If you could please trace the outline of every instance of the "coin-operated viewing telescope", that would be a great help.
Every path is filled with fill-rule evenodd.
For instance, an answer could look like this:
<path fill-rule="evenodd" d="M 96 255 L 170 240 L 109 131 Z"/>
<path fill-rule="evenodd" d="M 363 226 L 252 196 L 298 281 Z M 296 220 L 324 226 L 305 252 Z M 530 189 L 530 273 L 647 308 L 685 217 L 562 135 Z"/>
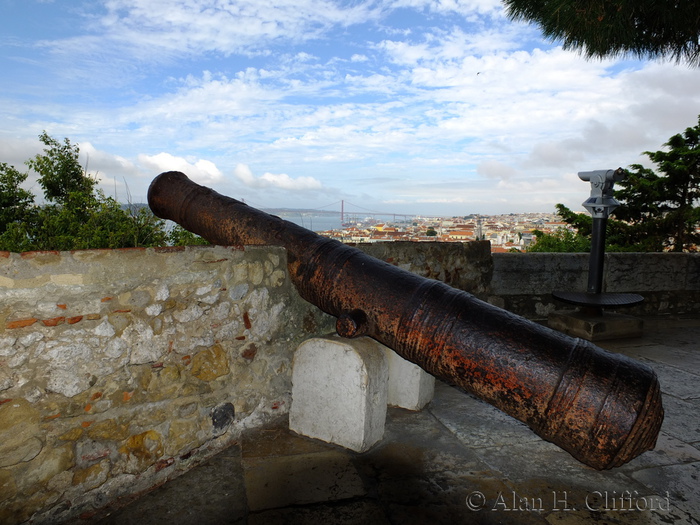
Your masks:
<path fill-rule="evenodd" d="M 642 295 L 627 293 L 602 293 L 605 245 L 607 220 L 610 215 L 620 204 L 614 197 L 614 184 L 625 179 L 625 170 L 618 168 L 616 169 L 585 171 L 579 172 L 578 176 L 581 180 L 590 182 L 591 192 L 589 198 L 581 204 L 592 216 L 592 230 L 587 291 L 585 293 L 562 291 L 553 292 L 553 296 L 565 302 L 590 309 L 592 313 L 601 314 L 603 307 L 629 306 L 640 303 L 643 299 Z"/>
<path fill-rule="evenodd" d="M 586 208 L 594 219 L 599 218 L 607 219 L 612 212 L 619 206 L 619 202 L 613 197 L 613 193 L 614 183 L 624 180 L 625 176 L 625 171 L 621 168 L 615 169 L 578 172 L 579 179 L 591 182 L 591 196 L 582 204 Z"/>

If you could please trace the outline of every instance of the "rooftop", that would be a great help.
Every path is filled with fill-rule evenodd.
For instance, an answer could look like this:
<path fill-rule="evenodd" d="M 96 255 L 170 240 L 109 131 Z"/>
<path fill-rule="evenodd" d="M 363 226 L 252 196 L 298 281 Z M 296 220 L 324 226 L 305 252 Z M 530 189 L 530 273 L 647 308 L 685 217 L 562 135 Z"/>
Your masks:
<path fill-rule="evenodd" d="M 389 408 L 384 439 L 367 453 L 356 453 L 278 428 L 250 431 L 236 444 L 205 463 L 107 516 L 96 517 L 91 523 L 127 525 L 161 523 L 176 524 L 404 524 L 447 523 L 574 525 L 592 522 L 612 524 L 698 524 L 700 510 L 700 319 L 646 319 L 642 338 L 597 342 L 600 347 L 646 362 L 657 371 L 663 392 L 665 418 L 655 450 L 644 454 L 620 468 L 599 472 L 578 462 L 561 449 L 540 439 L 524 425 L 478 399 L 439 382 L 432 402 L 420 412 Z"/>

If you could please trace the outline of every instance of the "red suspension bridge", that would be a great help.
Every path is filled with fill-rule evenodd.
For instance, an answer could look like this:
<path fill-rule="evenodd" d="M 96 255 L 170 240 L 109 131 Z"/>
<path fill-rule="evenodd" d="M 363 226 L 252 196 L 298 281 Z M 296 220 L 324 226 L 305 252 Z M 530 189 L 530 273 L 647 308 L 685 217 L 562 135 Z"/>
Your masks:
<path fill-rule="evenodd" d="M 340 200 L 328 205 L 314 209 L 321 211 L 321 210 L 328 211 L 327 209 L 331 207 L 340 204 L 340 218 L 341 226 L 351 221 L 356 220 L 357 216 L 361 215 L 365 218 L 369 217 L 373 218 L 380 217 L 392 217 L 392 222 L 397 222 L 397 218 L 406 221 L 416 216 L 415 215 L 394 213 L 395 212 L 380 212 L 375 210 L 371 210 L 354 204 L 344 200 Z M 346 204 L 351 208 L 346 211 Z"/>

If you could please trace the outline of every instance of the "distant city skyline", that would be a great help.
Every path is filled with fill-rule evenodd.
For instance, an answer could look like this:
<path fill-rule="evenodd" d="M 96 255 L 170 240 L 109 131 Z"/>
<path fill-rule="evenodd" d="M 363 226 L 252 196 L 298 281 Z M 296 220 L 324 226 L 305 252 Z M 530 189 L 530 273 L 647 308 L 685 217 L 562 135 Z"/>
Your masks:
<path fill-rule="evenodd" d="M 578 211 L 590 188 L 575 175 L 579 171 L 625 167 L 637 162 L 653 168 L 642 152 L 659 150 L 669 137 L 697 124 L 700 107 L 700 70 L 670 63 L 619 59 L 589 61 L 544 39 L 536 26 L 507 20 L 500 0 L 153 0 L 108 0 L 61 2 L 51 0 L 0 0 L 0 65 L 0 161 L 18 166 L 41 151 L 38 135 L 44 130 L 61 141 L 65 136 L 81 147 L 81 162 L 100 178 L 100 188 L 121 201 L 145 202 L 149 182 L 161 171 L 181 170 L 200 183 L 260 208 L 316 208 L 343 199 L 383 212 L 443 216 L 492 213 L 553 212 L 557 202 Z M 38 185 L 31 179 L 28 184 L 38 194 Z"/>
<path fill-rule="evenodd" d="M 362 229 L 373 228 L 378 225 L 396 227 L 401 230 L 408 229 L 417 224 L 419 229 L 429 224 L 443 226 L 448 230 L 467 223 L 485 226 L 492 223 L 504 224 L 508 226 L 539 223 L 543 224 L 561 220 L 555 212 L 540 212 L 493 214 L 471 214 L 448 216 L 436 216 L 422 215 L 410 216 L 397 214 L 393 216 L 389 214 L 347 214 L 343 222 L 339 212 L 313 210 L 280 208 L 263 210 L 285 220 L 317 232 L 340 231 L 355 227 Z"/>

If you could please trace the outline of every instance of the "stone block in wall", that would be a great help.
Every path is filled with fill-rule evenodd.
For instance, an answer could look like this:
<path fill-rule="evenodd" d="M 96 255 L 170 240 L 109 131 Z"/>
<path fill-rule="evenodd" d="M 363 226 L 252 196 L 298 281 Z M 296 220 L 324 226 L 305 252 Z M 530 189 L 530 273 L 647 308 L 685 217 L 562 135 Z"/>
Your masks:
<path fill-rule="evenodd" d="M 370 338 L 342 339 L 336 336 L 309 339 L 298 347 L 294 357 L 292 375 L 292 404 L 289 415 L 289 428 L 299 434 L 337 444 L 358 452 L 366 451 L 383 437 L 387 406 L 388 363 L 382 345 Z"/>
<path fill-rule="evenodd" d="M 40 425 L 40 412 L 25 399 L 7 399 L 0 402 L 0 467 L 6 467 L 33 460 L 40 453 L 43 447 Z"/>
<path fill-rule="evenodd" d="M 656 292 L 700 289 L 697 282 L 693 283 L 693 261 L 700 261 L 700 257 L 694 254 L 682 253 L 607 253 L 605 257 L 604 278 L 604 290 L 610 292 L 644 292 L 651 291 Z"/>
<path fill-rule="evenodd" d="M 687 254 L 686 287 L 687 290 L 700 291 L 700 253 L 696 253 L 692 254 Z"/>
<path fill-rule="evenodd" d="M 494 295 L 517 295 L 528 294 L 535 295 L 548 294 L 557 290 L 586 291 L 589 254 L 579 253 L 554 254 L 550 253 L 493 253 L 494 269 L 490 292 Z"/>
<path fill-rule="evenodd" d="M 475 241 L 462 243 L 450 242 L 420 242 L 398 241 L 400 242 L 358 243 L 356 247 L 371 256 L 426 278 L 439 280 L 455 288 L 476 294 L 484 293 L 488 288 L 493 273 L 493 262 L 491 256 L 491 244 L 487 241 Z"/>

